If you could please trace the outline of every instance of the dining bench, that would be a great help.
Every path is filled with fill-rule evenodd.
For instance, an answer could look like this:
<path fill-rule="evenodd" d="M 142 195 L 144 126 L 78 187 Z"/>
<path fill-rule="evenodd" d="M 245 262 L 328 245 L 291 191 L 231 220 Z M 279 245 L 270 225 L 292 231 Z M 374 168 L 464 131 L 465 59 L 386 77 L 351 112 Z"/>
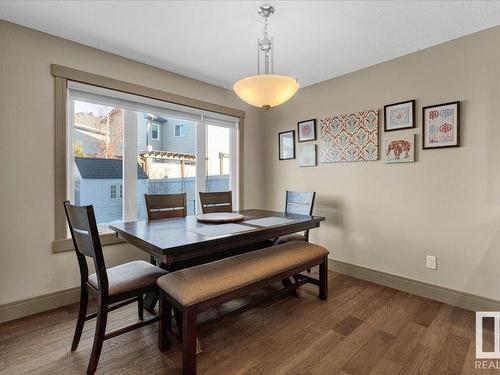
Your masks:
<path fill-rule="evenodd" d="M 197 333 L 197 314 L 219 304 L 247 295 L 252 292 L 292 277 L 295 282 L 286 283 L 280 291 L 292 291 L 307 283 L 311 283 L 319 287 L 319 299 L 327 300 L 328 294 L 328 250 L 319 245 L 303 242 L 291 242 L 274 246 L 174 272 L 161 277 L 157 281 L 160 291 L 159 350 L 166 351 L 171 343 L 181 348 L 183 360 L 183 375 L 196 375 Z M 319 264 L 319 280 L 300 273 L 304 271 Z M 172 312 L 174 312 L 178 329 L 176 333 L 172 328 Z"/>

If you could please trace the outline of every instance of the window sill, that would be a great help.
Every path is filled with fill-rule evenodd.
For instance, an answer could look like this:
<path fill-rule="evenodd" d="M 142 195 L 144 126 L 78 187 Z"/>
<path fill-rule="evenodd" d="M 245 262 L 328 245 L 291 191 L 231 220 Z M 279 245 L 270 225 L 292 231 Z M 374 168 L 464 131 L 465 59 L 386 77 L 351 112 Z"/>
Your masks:
<path fill-rule="evenodd" d="M 53 241 L 53 253 L 56 253 L 74 250 L 73 242 L 71 238 L 66 239 L 62 239 Z M 100 234 L 100 238 L 102 246 L 112 245 L 122 243 L 126 242 L 121 238 L 117 237 L 115 233 L 104 233 Z"/>

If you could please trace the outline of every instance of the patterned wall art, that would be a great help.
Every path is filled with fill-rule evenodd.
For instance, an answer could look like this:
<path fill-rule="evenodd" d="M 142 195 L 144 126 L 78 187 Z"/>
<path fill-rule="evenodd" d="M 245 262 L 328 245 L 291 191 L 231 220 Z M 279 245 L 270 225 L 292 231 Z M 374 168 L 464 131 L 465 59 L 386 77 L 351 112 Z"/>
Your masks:
<path fill-rule="evenodd" d="M 316 166 L 316 162 L 317 160 L 316 156 L 317 152 L 316 145 L 314 144 L 308 144 L 310 145 L 306 145 L 299 147 L 298 152 L 298 165 L 301 167 L 309 167 Z"/>
<path fill-rule="evenodd" d="M 378 109 L 368 111 L 322 119 L 320 122 L 320 163 L 327 163 L 368 161 L 378 160 Z"/>
<path fill-rule="evenodd" d="M 424 107 L 422 112 L 423 120 L 423 149 L 451 147 L 458 147 L 460 144 L 460 101 L 448 103 Z"/>
<path fill-rule="evenodd" d="M 396 103 L 384 106 L 384 129 L 386 132 L 390 131 L 406 129 L 413 128 L 415 127 L 415 100 L 412 100 L 404 102 Z"/>
<path fill-rule="evenodd" d="M 383 147 L 384 163 L 400 163 L 415 162 L 415 137 L 412 133 L 412 135 L 396 137 L 386 137 L 383 143 Z"/>

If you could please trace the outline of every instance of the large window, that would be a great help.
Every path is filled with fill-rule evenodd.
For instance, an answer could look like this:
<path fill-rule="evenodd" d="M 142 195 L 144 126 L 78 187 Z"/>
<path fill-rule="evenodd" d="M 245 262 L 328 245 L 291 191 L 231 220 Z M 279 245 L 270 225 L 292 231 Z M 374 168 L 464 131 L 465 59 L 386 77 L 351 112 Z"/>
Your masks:
<path fill-rule="evenodd" d="M 235 208 L 238 201 L 238 170 L 237 166 L 238 152 L 238 119 L 137 96 L 78 83 L 70 82 L 68 101 L 68 144 L 67 185 L 68 199 L 80 205 L 93 204 L 97 222 L 101 230 L 106 230 L 109 224 L 114 222 L 146 219 L 144 194 L 157 194 L 186 193 L 188 214 L 195 214 L 199 209 L 198 191 L 217 191 L 232 190 Z"/>

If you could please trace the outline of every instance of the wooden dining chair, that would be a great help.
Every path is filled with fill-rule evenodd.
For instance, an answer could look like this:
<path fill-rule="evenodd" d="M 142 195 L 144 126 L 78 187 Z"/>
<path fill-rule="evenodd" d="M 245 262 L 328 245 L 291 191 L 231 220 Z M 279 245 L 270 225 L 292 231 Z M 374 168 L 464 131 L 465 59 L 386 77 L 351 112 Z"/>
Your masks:
<path fill-rule="evenodd" d="M 199 193 L 202 210 L 203 213 L 228 212 L 233 212 L 232 197 L 232 191 L 225 191 L 223 192 L 201 192 Z"/>
<path fill-rule="evenodd" d="M 134 261 L 106 269 L 100 240 L 94 213 L 93 206 L 79 206 L 71 205 L 69 201 L 65 201 L 64 206 L 80 270 L 81 291 L 79 312 L 71 349 L 73 351 L 77 350 L 85 321 L 97 318 L 96 326 L 92 350 L 86 374 L 93 374 L 97 367 L 103 343 L 106 340 L 158 321 L 157 315 L 144 321 L 143 316 L 143 294 L 157 291 L 156 280 L 168 272 L 144 261 Z M 106 334 L 107 316 L 108 312 L 129 304 L 137 301 L 139 321 L 129 326 L 110 332 Z M 97 296 L 97 312 L 87 315 L 87 309 L 89 294 Z M 88 270 L 86 257 L 92 258 L 97 273 L 88 275 Z"/>
<path fill-rule="evenodd" d="M 187 215 L 186 200 L 186 193 L 182 193 L 178 194 L 167 194 L 155 195 L 145 194 L 145 200 L 148 220 L 154 220 L 178 217 L 183 217 Z"/>
<path fill-rule="evenodd" d="M 178 194 L 144 194 L 145 200 L 147 215 L 149 221 L 163 219 L 179 217 L 185 217 L 187 214 L 187 206 L 186 193 L 180 193 Z M 159 297 L 158 292 L 147 296 L 145 303 L 145 307 L 146 311 L 153 313 Z M 166 266 L 162 264 L 162 260 L 158 259 L 151 255 L 150 260 L 151 264 L 165 268 Z"/>
<path fill-rule="evenodd" d="M 313 210 L 314 206 L 315 196 L 316 192 L 306 192 L 286 191 L 285 202 L 285 213 L 299 214 L 306 215 L 312 215 Z M 275 244 L 280 244 L 292 241 L 302 241 L 309 242 L 309 230 L 304 231 L 306 232 L 300 233 L 296 233 L 288 235 L 282 236 L 275 240 Z"/>

